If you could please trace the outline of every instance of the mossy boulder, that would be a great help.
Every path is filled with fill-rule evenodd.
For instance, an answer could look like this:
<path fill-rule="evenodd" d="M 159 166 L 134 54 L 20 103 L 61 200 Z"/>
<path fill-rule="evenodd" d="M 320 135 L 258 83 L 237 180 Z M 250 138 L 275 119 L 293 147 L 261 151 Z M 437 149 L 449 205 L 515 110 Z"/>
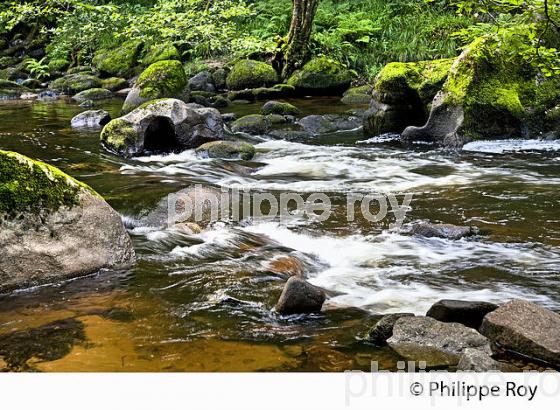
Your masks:
<path fill-rule="evenodd" d="M 264 134 L 270 130 L 272 125 L 268 117 L 268 116 L 257 114 L 252 114 L 250 115 L 244 116 L 234 121 L 231 126 L 231 130 L 234 132 L 245 133 L 249 134 L 256 135 Z"/>
<path fill-rule="evenodd" d="M 123 113 L 128 113 L 145 102 L 163 98 L 175 98 L 184 100 L 188 100 L 189 93 L 188 88 L 188 80 L 181 62 L 174 60 L 166 60 L 154 63 L 141 73 L 134 87 L 127 97 L 123 106 Z"/>
<path fill-rule="evenodd" d="M 49 86 L 50 89 L 53 90 L 66 93 L 73 95 L 80 92 L 90 89 L 95 88 L 101 88 L 101 80 L 97 77 L 90 74 L 77 73 L 75 74 L 70 74 L 55 80 Z"/>
<path fill-rule="evenodd" d="M 251 89 L 261 87 L 269 87 L 279 82 L 278 75 L 271 65 L 266 63 L 252 60 L 244 60 L 236 63 L 228 75 L 226 80 L 227 86 L 230 90 L 238 90 Z"/>
<path fill-rule="evenodd" d="M 138 40 L 130 40 L 115 48 L 108 50 L 101 50 L 96 53 L 93 59 L 93 63 L 102 74 L 108 76 L 127 77 L 133 74 L 134 69 L 138 62 L 139 56 L 143 47 L 143 42 Z"/>
<path fill-rule="evenodd" d="M 13 81 L 5 80 L 0 79 L 0 100 L 17 99 L 23 94 L 30 91 L 29 89 Z"/>
<path fill-rule="evenodd" d="M 100 136 L 102 144 L 113 152 L 125 157 L 158 153 L 158 154 L 182 151 L 186 149 L 195 148 L 207 142 L 223 139 L 223 122 L 219 111 L 213 108 L 197 107 L 176 99 L 159 99 L 144 103 L 139 107 L 126 115 L 109 122 L 104 128 Z"/>
<path fill-rule="evenodd" d="M 123 78 L 117 77 L 109 77 L 111 78 L 103 79 L 101 80 L 101 84 L 102 88 L 106 89 L 113 92 L 126 88 L 128 85 L 127 81 Z"/>
<path fill-rule="evenodd" d="M 364 86 L 353 87 L 349 89 L 345 92 L 341 101 L 342 103 L 350 105 L 362 105 L 369 104 L 371 100 L 371 96 L 373 88 L 373 86 L 369 85 L 362 85 Z"/>
<path fill-rule="evenodd" d="M 228 94 L 228 99 L 232 101 L 241 100 L 251 101 L 260 100 L 266 100 L 274 98 L 279 98 L 277 99 L 294 97 L 296 93 L 294 87 L 286 84 L 277 84 L 272 87 L 261 87 L 253 89 L 248 89 L 236 91 L 230 91 Z"/>
<path fill-rule="evenodd" d="M 103 88 L 92 88 L 94 89 L 89 89 L 81 92 L 75 95 L 73 99 L 79 102 L 82 102 L 90 100 L 93 101 L 103 100 L 112 98 L 115 95 L 110 91 Z"/>
<path fill-rule="evenodd" d="M 352 80 L 352 73 L 339 63 L 326 57 L 318 57 L 310 61 L 301 69 L 295 72 L 288 81 L 288 84 L 295 87 L 297 91 L 307 94 L 334 94 L 332 95 L 341 94 L 348 89 Z"/>
<path fill-rule="evenodd" d="M 481 139 L 523 138 L 537 136 L 546 130 L 546 112 L 560 100 L 560 78 L 541 79 L 538 73 L 517 54 L 509 52 L 517 47 L 506 38 L 500 44 L 492 37 L 481 37 L 470 44 L 452 66 L 442 90 L 434 99 L 429 119 L 424 127 L 409 127 L 403 133 L 403 140 L 408 141 L 425 140 L 455 147 L 461 146 L 467 141 Z"/>
<path fill-rule="evenodd" d="M 150 46 L 146 52 L 145 56 L 142 59 L 142 64 L 147 67 L 157 62 L 167 60 L 174 60 L 181 61 L 181 55 L 176 47 L 171 43 L 164 43 Z"/>
<path fill-rule="evenodd" d="M 67 69 L 70 65 L 70 62 L 66 59 L 54 59 L 49 61 L 48 66 L 49 72 L 54 73 L 62 72 Z"/>
<path fill-rule="evenodd" d="M 77 181 L 56 168 L 14 152 L 0 151 L 0 255 L 0 292 L 24 286 L 31 286 L 95 272 L 103 268 L 121 268 L 130 266 L 135 259 L 132 244 L 119 215 L 96 193 L 86 185 Z"/>
<path fill-rule="evenodd" d="M 301 112 L 298 108 L 293 105 L 289 103 L 276 101 L 269 101 L 262 106 L 261 110 L 261 114 L 266 115 L 272 114 L 287 115 L 291 115 L 296 116 L 301 114 Z"/>
<path fill-rule="evenodd" d="M 219 68 L 212 73 L 212 78 L 215 85 L 218 90 L 222 90 L 226 88 L 227 84 L 227 79 L 228 71 L 224 68 Z"/>
<path fill-rule="evenodd" d="M 208 158 L 232 160 L 243 160 L 247 161 L 252 159 L 255 154 L 255 150 L 254 146 L 246 142 L 238 141 L 214 141 L 202 145 L 196 149 L 196 154 L 203 158 Z"/>

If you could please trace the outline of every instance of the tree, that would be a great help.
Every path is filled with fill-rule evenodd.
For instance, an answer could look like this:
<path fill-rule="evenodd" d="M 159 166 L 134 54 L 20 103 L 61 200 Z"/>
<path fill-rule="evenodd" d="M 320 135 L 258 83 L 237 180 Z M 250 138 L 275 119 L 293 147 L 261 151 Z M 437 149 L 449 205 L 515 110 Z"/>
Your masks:
<path fill-rule="evenodd" d="M 282 78 L 286 79 L 306 62 L 309 52 L 309 43 L 312 31 L 313 23 L 319 2 L 319 0 L 292 0 L 293 5 L 291 22 L 289 32 L 285 43 L 281 45 L 280 55 L 276 57 L 277 69 L 282 73 Z"/>

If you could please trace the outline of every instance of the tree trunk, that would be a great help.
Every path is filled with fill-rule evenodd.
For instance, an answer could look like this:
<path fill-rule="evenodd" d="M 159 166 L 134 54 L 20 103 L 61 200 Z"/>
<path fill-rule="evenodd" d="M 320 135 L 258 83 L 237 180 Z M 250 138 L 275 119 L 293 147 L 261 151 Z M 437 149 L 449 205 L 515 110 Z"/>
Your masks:
<path fill-rule="evenodd" d="M 282 78 L 287 79 L 296 70 L 302 67 L 308 56 L 308 48 L 312 30 L 313 22 L 318 6 L 319 0 L 292 0 L 293 4 L 292 18 L 287 40 L 283 54 Z"/>

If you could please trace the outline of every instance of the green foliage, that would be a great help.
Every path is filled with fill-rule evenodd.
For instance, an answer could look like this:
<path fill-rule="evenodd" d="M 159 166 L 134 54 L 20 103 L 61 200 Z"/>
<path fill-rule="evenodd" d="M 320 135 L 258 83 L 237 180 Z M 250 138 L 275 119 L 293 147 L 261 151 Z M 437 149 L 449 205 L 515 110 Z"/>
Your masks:
<path fill-rule="evenodd" d="M 35 59 L 29 59 L 25 61 L 25 65 L 27 70 L 29 71 L 31 75 L 38 79 L 42 79 L 48 77 L 50 69 L 48 64 L 45 64 L 46 58 L 45 57 L 38 61 Z"/>

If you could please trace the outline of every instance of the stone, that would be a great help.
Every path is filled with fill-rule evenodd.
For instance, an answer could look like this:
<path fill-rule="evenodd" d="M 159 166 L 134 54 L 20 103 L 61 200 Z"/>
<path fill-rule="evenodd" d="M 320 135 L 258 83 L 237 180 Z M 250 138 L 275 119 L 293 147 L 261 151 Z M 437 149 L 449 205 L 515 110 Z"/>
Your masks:
<path fill-rule="evenodd" d="M 288 85 L 295 87 L 296 91 L 301 94 L 320 95 L 336 95 L 341 94 L 349 88 L 352 80 L 352 76 L 351 72 L 339 63 L 326 57 L 317 57 L 308 62 L 302 69 L 296 71 L 288 81 Z"/>
<path fill-rule="evenodd" d="M 411 313 L 396 313 L 394 314 L 388 314 L 383 316 L 371 329 L 368 334 L 368 341 L 376 345 L 381 346 L 385 345 L 388 339 L 392 337 L 393 333 L 393 329 L 394 325 L 399 318 L 413 316 L 415 315 Z"/>
<path fill-rule="evenodd" d="M 60 92 L 66 93 L 72 95 L 76 94 L 83 91 L 94 88 L 101 88 L 101 80 L 97 77 L 93 75 L 89 74 L 75 73 L 77 74 L 70 74 L 55 80 L 49 85 L 49 89 Z"/>
<path fill-rule="evenodd" d="M 227 77 L 228 73 L 226 69 L 222 68 L 219 68 L 213 72 L 212 75 L 213 82 L 218 90 L 222 90 L 226 88 L 227 84 Z"/>
<path fill-rule="evenodd" d="M 128 113 L 144 103 L 153 100 L 164 98 L 173 98 L 188 101 L 189 95 L 189 91 L 187 85 L 187 78 L 181 62 L 174 60 L 165 60 L 154 63 L 141 73 L 135 85 L 127 96 L 122 109 L 123 114 Z"/>
<path fill-rule="evenodd" d="M 236 133 L 245 133 L 255 135 L 261 135 L 265 133 L 271 129 L 271 124 L 267 116 L 256 114 L 244 116 L 234 121 L 231 126 L 231 130 Z"/>
<path fill-rule="evenodd" d="M 191 91 L 200 91 L 214 93 L 216 92 L 216 87 L 213 80 L 212 75 L 207 71 L 202 71 L 191 78 L 188 82 L 189 87 Z"/>
<path fill-rule="evenodd" d="M 428 367 L 447 366 L 456 366 L 465 350 L 469 348 L 475 349 L 488 355 L 492 354 L 489 340 L 473 329 L 458 323 L 444 323 L 428 317 L 404 317 L 397 320 L 393 328 L 393 336 L 387 340 L 387 344 L 400 355 L 410 361 L 425 361 Z"/>
<path fill-rule="evenodd" d="M 198 154 L 197 155 L 203 158 L 210 158 L 232 160 L 243 160 L 247 161 L 252 159 L 255 154 L 255 150 L 254 146 L 246 142 L 238 141 L 214 141 L 203 144 L 194 151 Z"/>
<path fill-rule="evenodd" d="M 425 315 L 442 322 L 452 322 L 459 323 L 478 330 L 486 314 L 490 313 L 499 307 L 493 303 L 473 301 L 449 300 L 440 300 L 433 305 Z"/>
<path fill-rule="evenodd" d="M 476 349 L 466 349 L 463 353 L 457 366 L 457 371 L 474 372 L 484 372 L 501 371 L 505 367 L 499 362 L 495 360 L 489 355 Z"/>
<path fill-rule="evenodd" d="M 275 307 L 275 310 L 282 315 L 320 312 L 321 309 L 326 297 L 325 293 L 320 289 L 312 285 L 300 278 L 296 276 L 289 278 Z"/>
<path fill-rule="evenodd" d="M 117 77 L 110 77 L 112 78 L 102 79 L 101 82 L 101 88 L 107 89 L 108 90 L 114 92 L 127 88 L 128 84 L 127 80 L 123 78 Z"/>
<path fill-rule="evenodd" d="M 143 47 L 143 42 L 138 40 L 131 40 L 123 43 L 118 47 L 111 49 L 104 49 L 96 52 L 93 59 L 93 63 L 101 73 L 107 76 L 126 77 L 130 76 L 133 72 Z"/>
<path fill-rule="evenodd" d="M 411 225 L 410 230 L 411 234 L 427 237 L 434 237 L 455 240 L 475 235 L 479 232 L 475 227 L 464 226 L 460 226 L 449 224 L 434 224 L 427 222 L 420 222 Z"/>
<path fill-rule="evenodd" d="M 532 358 L 549 363 L 554 366 L 560 366 L 560 315 L 530 302 L 522 300 L 514 300 L 501 306 L 494 311 L 486 315 L 480 328 L 480 332 L 502 348 Z"/>
<path fill-rule="evenodd" d="M 339 131 L 345 131 L 359 129 L 362 125 L 362 121 L 360 118 L 353 116 L 338 114 L 329 114 L 325 115 L 313 115 L 307 116 L 299 120 L 298 123 L 303 129 L 303 130 L 312 134 L 320 134 L 333 133 Z"/>
<path fill-rule="evenodd" d="M 154 153 L 163 153 L 178 152 L 188 149 L 197 147 L 207 142 L 223 139 L 223 123 L 220 113 L 216 109 L 187 104 L 181 100 L 173 99 L 161 99 L 145 103 L 127 115 L 113 120 L 106 125 L 101 133 L 101 141 L 109 149 L 125 157 Z"/>
<path fill-rule="evenodd" d="M 73 97 L 74 100 L 79 102 L 90 101 L 95 101 L 109 99 L 113 98 L 114 94 L 110 91 L 102 88 L 92 88 L 94 89 L 89 89 L 81 92 L 77 94 Z"/>
<path fill-rule="evenodd" d="M 104 268 L 119 269 L 130 267 L 134 262 L 135 257 L 132 243 L 119 215 L 92 189 L 70 177 L 54 167 L 13 152 L 0 151 L 0 256 L 0 292 L 57 281 L 92 273 Z"/>
<path fill-rule="evenodd" d="M 269 101 L 263 105 L 261 109 L 261 114 L 266 115 L 272 114 L 285 115 L 291 115 L 296 116 L 302 113 L 298 108 L 293 105 L 289 103 L 276 101 Z"/>
<path fill-rule="evenodd" d="M 157 62 L 167 60 L 174 60 L 181 61 L 181 55 L 177 48 L 171 43 L 163 43 L 150 46 L 146 52 L 145 56 L 141 60 L 143 66 L 147 67 Z"/>
<path fill-rule="evenodd" d="M 110 114 L 106 111 L 102 110 L 90 110 L 81 113 L 72 118 L 71 123 L 72 128 L 82 128 L 101 129 L 105 125 L 110 122 L 111 118 Z"/>
<path fill-rule="evenodd" d="M 364 85 L 357 87 L 353 87 L 347 90 L 343 95 L 341 102 L 348 105 L 364 105 L 369 104 L 372 98 L 371 95 L 373 90 L 373 86 L 369 85 Z"/>
<path fill-rule="evenodd" d="M 278 75 L 271 65 L 266 63 L 252 60 L 242 60 L 235 64 L 228 75 L 226 80 L 227 86 L 230 90 L 237 90 L 252 89 L 260 87 L 269 87 L 278 83 L 279 81 Z"/>

